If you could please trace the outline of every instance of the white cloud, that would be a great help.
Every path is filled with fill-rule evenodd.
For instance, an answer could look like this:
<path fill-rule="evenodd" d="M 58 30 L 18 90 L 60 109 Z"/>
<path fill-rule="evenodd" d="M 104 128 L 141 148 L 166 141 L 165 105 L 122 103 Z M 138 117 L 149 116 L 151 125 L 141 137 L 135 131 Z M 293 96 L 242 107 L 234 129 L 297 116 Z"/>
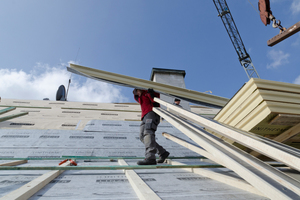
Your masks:
<path fill-rule="evenodd" d="M 280 50 L 276 51 L 277 50 L 272 50 L 270 51 L 269 51 L 267 55 L 270 60 L 272 60 L 272 63 L 267 65 L 267 69 L 273 69 L 271 68 L 275 69 L 279 67 L 281 65 L 283 65 L 289 63 L 288 59 L 290 55 L 288 53 L 284 53 L 284 52 Z"/>
<path fill-rule="evenodd" d="M 300 75 L 295 79 L 294 84 L 300 84 Z"/>
<path fill-rule="evenodd" d="M 292 14 L 296 15 L 296 14 L 300 13 L 300 1 L 298 0 L 293 0 L 291 7 L 292 13 Z"/>
<path fill-rule="evenodd" d="M 9 69 L 0 69 L 0 97 L 8 99 L 20 99 L 41 100 L 44 98 L 48 98 L 51 100 L 56 100 L 56 92 L 59 86 L 63 85 L 67 88 L 70 76 L 70 72 L 67 71 L 65 67 L 61 66 L 55 67 L 50 67 L 46 64 L 37 63 L 37 64 L 29 74 L 21 70 Z M 68 95 L 68 101 L 98 102 L 122 102 L 127 101 L 126 97 L 122 96 L 120 89 L 110 84 L 105 83 L 86 78 L 82 79 L 86 82 L 79 81 L 79 78 L 72 76 L 71 82 Z"/>

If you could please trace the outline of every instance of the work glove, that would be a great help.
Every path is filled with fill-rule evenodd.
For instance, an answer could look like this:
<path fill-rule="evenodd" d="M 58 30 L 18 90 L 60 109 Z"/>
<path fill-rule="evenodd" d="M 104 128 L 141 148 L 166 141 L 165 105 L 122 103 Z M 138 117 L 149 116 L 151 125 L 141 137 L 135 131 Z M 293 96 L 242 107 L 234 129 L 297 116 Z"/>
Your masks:
<path fill-rule="evenodd" d="M 149 87 L 148 92 L 153 99 L 155 97 L 154 92 L 154 90 L 150 88 Z"/>
<path fill-rule="evenodd" d="M 148 91 L 150 93 L 154 93 L 154 90 L 151 88 L 149 88 Z"/>

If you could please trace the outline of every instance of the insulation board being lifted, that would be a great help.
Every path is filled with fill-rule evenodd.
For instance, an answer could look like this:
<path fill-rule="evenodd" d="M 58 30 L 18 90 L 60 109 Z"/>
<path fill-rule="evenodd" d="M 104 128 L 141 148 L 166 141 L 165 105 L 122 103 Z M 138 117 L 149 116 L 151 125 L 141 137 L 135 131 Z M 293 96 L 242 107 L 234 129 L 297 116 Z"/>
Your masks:
<path fill-rule="evenodd" d="M 68 71 L 84 76 L 98 80 L 118 85 L 135 88 L 146 89 L 151 88 L 158 92 L 180 98 L 194 103 L 198 103 L 204 105 L 212 107 L 221 108 L 227 103 L 228 99 L 226 98 L 204 93 L 186 89 L 165 84 L 150 81 L 123 75 L 104 71 L 73 64 L 70 64 L 70 67 L 67 67 Z"/>
<path fill-rule="evenodd" d="M 280 82 L 258 79 L 253 78 L 248 81 L 235 95 L 222 110 L 218 113 L 214 119 L 225 124 L 273 139 L 284 133 L 290 129 L 300 123 L 300 85 Z M 299 143 L 300 139 L 295 133 L 293 140 L 295 143 Z M 292 142 L 288 140 L 284 143 L 291 144 Z M 295 145 L 291 145 L 296 147 Z"/>

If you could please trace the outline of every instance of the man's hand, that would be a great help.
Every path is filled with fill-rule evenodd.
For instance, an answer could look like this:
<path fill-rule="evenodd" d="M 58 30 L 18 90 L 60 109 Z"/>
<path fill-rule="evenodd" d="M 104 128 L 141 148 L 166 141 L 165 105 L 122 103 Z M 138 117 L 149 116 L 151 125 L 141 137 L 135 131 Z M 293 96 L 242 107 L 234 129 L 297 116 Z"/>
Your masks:
<path fill-rule="evenodd" d="M 155 97 L 154 92 L 154 90 L 150 88 L 149 87 L 148 92 L 153 99 Z"/>
<path fill-rule="evenodd" d="M 154 90 L 150 88 L 148 89 L 148 93 L 153 94 L 154 94 Z"/>

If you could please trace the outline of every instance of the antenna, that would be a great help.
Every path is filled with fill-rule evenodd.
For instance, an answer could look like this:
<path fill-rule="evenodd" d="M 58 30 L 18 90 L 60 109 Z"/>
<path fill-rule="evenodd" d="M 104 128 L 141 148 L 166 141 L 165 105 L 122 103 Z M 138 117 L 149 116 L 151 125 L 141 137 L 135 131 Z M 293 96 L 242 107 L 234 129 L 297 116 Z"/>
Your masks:
<path fill-rule="evenodd" d="M 72 73 L 69 79 L 67 90 L 66 96 L 66 100 L 67 100 L 68 90 L 69 92 L 69 88 L 71 81 L 71 79 Z"/>
<path fill-rule="evenodd" d="M 69 89 L 69 88 L 71 81 L 72 73 L 71 73 L 68 84 L 67 91 L 65 98 L 67 101 L 67 97 Z M 79 49 L 78 49 L 76 57 L 74 62 L 78 61 L 77 60 L 78 55 L 80 50 L 80 46 Z"/>

